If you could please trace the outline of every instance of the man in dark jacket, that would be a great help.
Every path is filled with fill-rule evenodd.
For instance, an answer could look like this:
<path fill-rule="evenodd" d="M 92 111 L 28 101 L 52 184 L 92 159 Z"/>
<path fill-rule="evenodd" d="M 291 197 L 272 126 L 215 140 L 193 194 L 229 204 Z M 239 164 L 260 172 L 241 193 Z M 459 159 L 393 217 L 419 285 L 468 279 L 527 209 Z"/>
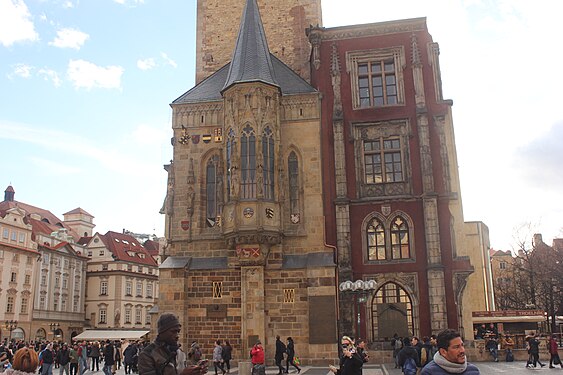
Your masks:
<path fill-rule="evenodd" d="M 130 343 L 124 351 L 124 366 L 125 374 L 127 375 L 131 373 L 135 358 L 138 354 L 137 347 L 136 343 Z"/>
<path fill-rule="evenodd" d="M 277 334 L 276 339 L 276 340 L 275 363 L 279 370 L 278 375 L 280 375 L 284 373 L 284 368 L 282 364 L 283 358 L 284 360 L 284 355 L 286 352 L 286 346 L 281 340 L 279 334 L 278 336 Z"/>
<path fill-rule="evenodd" d="M 138 364 L 139 375 L 177 375 L 176 357 L 177 353 L 179 334 L 181 329 L 181 325 L 178 319 L 174 314 L 166 313 L 161 315 L 157 323 L 157 330 L 158 334 L 154 342 L 147 346 L 139 355 Z M 202 362 L 199 366 L 188 366 L 181 371 L 180 375 L 204 375 L 207 371 L 207 364 Z"/>
<path fill-rule="evenodd" d="M 477 367 L 467 363 L 465 353 L 464 345 L 459 333 L 455 330 L 447 329 L 439 333 L 437 340 L 438 351 L 431 362 L 422 369 L 421 375 L 441 375 L 454 374 L 475 375 L 479 375 L 480 373 Z"/>
<path fill-rule="evenodd" d="M 70 352 L 68 348 L 67 344 L 63 344 L 61 349 L 57 352 L 57 361 L 60 365 L 60 375 L 63 375 L 63 371 L 67 374 L 65 375 L 70 375 Z"/>
<path fill-rule="evenodd" d="M 106 345 L 105 345 L 103 350 L 104 362 L 103 371 L 105 375 L 113 375 L 112 372 L 112 368 L 115 363 L 115 348 L 109 339 L 108 341 L 107 339 Z"/>

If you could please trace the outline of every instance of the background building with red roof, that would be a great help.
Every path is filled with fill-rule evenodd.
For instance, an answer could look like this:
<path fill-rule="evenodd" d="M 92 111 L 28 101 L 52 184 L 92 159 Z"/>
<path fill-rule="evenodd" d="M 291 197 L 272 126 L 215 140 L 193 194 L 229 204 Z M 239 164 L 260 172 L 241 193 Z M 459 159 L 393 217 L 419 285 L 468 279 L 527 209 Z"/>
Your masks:
<path fill-rule="evenodd" d="M 146 249 L 134 235 L 108 231 L 105 235 L 93 233 L 95 217 L 80 207 L 63 214 L 63 221 L 48 210 L 15 200 L 15 189 L 9 185 L 0 204 L 0 269 L 0 298 L 0 315 L 0 339 L 53 340 L 70 342 L 71 338 L 90 328 L 119 329 L 147 328 L 150 323 L 149 311 L 154 305 L 154 297 L 158 291 L 158 272 L 157 263 L 159 248 L 158 239 L 152 239 L 147 235 L 140 235 L 147 245 Z"/>
<path fill-rule="evenodd" d="M 151 320 L 149 312 L 155 303 L 155 297 L 158 293 L 158 264 L 153 256 L 133 235 L 109 231 L 105 234 L 96 233 L 85 246 L 89 260 L 87 270 L 86 318 L 91 328 L 102 329 L 149 329 Z M 152 242 L 151 250 L 155 249 Z"/>

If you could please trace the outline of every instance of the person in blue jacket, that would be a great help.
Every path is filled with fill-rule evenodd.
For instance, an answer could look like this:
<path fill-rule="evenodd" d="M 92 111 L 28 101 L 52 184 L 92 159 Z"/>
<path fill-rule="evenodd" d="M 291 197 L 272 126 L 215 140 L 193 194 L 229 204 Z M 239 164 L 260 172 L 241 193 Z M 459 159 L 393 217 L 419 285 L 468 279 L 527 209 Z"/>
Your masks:
<path fill-rule="evenodd" d="M 481 374 L 476 366 L 467 363 L 463 341 L 458 331 L 447 329 L 438 334 L 437 341 L 438 352 L 434 355 L 434 359 L 421 370 L 421 375 L 434 375 L 453 374 L 476 375 Z"/>

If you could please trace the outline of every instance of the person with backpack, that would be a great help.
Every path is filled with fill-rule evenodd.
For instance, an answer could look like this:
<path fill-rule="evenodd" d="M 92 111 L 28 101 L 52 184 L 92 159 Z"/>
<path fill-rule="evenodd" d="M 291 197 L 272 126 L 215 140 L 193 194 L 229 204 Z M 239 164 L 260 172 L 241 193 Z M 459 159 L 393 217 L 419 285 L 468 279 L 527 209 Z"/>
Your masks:
<path fill-rule="evenodd" d="M 511 336 L 507 335 L 503 337 L 502 344 L 505 350 L 505 358 L 506 362 L 513 362 L 514 360 L 514 355 L 512 351 L 514 347 L 514 342 Z"/>
<path fill-rule="evenodd" d="M 438 352 L 434 355 L 434 359 L 423 368 L 420 375 L 443 375 L 452 374 L 475 375 L 481 375 L 477 367 L 468 363 L 465 354 L 464 344 L 458 331 L 447 329 L 438 334 L 437 341 Z"/>
<path fill-rule="evenodd" d="M 412 340 L 406 336 L 403 340 L 403 348 L 398 354 L 398 364 L 401 368 L 404 375 L 416 375 L 418 367 L 420 367 L 420 363 L 418 351 L 411 345 Z"/>
<path fill-rule="evenodd" d="M 198 341 L 193 341 L 189 350 L 188 355 L 189 362 L 193 365 L 198 365 L 199 361 L 201 360 L 202 354 L 201 350 L 197 342 Z"/>

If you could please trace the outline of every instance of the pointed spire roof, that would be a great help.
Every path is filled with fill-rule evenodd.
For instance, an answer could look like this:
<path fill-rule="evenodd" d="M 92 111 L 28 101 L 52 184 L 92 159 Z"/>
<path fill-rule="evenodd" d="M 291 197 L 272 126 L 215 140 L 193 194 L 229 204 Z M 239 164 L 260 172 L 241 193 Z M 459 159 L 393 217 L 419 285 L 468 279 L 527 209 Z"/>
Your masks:
<path fill-rule="evenodd" d="M 223 88 L 223 91 L 235 83 L 250 82 L 262 82 L 279 87 L 275 77 L 274 69 L 267 43 L 264 29 L 256 0 L 247 0 L 241 19 L 240 27 L 226 82 Z"/>
<path fill-rule="evenodd" d="M 14 201 L 15 192 L 14 188 L 10 185 L 6 188 L 5 192 L 4 201 Z"/>

